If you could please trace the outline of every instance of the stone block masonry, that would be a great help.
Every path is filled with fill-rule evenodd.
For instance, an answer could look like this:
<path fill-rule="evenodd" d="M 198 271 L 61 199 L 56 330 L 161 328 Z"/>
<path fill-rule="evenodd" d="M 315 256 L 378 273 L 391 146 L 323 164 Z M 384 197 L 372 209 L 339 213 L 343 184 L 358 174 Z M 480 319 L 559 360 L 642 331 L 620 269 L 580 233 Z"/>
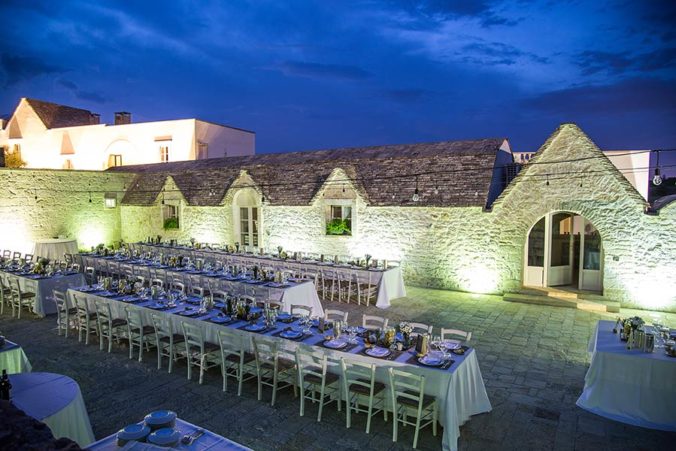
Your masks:
<path fill-rule="evenodd" d="M 19 169 L 0 169 L 0 184 L 2 191 L 0 198 L 0 248 L 24 252 L 32 252 L 34 241 L 62 236 L 78 239 L 79 248 L 89 248 L 100 243 L 112 243 L 120 240 L 121 232 L 119 205 L 125 187 L 132 179 L 133 175 L 121 173 L 110 174 L 93 171 L 78 171 Z M 107 193 L 111 196 L 117 196 L 117 206 L 113 208 L 106 208 L 103 196 Z"/>

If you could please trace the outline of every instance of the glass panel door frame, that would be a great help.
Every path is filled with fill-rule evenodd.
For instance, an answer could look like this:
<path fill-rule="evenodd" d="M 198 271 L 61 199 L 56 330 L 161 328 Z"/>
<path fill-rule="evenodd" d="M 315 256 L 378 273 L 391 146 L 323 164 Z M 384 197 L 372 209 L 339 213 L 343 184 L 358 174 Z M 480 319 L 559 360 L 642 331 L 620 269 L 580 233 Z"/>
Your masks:
<path fill-rule="evenodd" d="M 582 216 L 571 212 L 556 211 L 550 213 L 539 219 L 528 231 L 524 245 L 522 282 L 523 286 L 543 287 L 566 285 L 571 284 L 573 272 L 574 246 L 575 218 L 582 219 L 583 229 L 580 235 L 579 262 L 579 274 L 577 288 L 583 290 L 602 291 L 604 269 L 603 264 L 603 242 L 600 236 L 599 270 L 584 269 L 585 237 L 584 230 L 589 226 L 594 227 L 592 223 Z M 552 245 L 553 217 L 563 213 L 571 215 L 570 243 L 568 248 L 569 256 L 568 265 L 558 266 L 552 266 Z M 542 266 L 529 266 L 529 247 L 531 234 L 538 225 L 544 218 L 544 261 Z"/>

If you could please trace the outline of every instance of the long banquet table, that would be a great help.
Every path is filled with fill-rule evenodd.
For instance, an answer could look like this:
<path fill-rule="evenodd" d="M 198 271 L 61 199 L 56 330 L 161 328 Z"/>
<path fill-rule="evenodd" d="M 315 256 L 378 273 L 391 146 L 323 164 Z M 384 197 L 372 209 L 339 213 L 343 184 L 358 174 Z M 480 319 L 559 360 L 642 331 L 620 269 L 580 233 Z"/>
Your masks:
<path fill-rule="evenodd" d="M 7 374 L 14 374 L 27 372 L 31 372 L 32 367 L 26 355 L 21 346 L 8 340 L 5 340 L 5 344 L 0 349 L 0 371 L 7 370 Z"/>
<path fill-rule="evenodd" d="M 590 366 L 585 378 L 584 389 L 576 404 L 583 409 L 607 418 L 629 424 L 659 430 L 676 431 L 676 362 L 676 358 L 667 356 L 663 349 L 659 348 L 652 353 L 647 353 L 640 350 L 627 350 L 626 343 L 621 341 L 618 334 L 611 333 L 614 326 L 614 321 L 601 320 L 597 325 L 589 344 L 589 351 L 592 355 Z"/>
<path fill-rule="evenodd" d="M 72 379 L 66 376 L 50 373 L 23 373 L 10 376 L 12 403 L 28 415 L 44 423 L 49 427 L 56 438 L 65 437 L 72 439 L 81 446 L 85 446 L 94 440 L 90 422 L 78 384 Z"/>
<path fill-rule="evenodd" d="M 376 307 L 384 309 L 391 306 L 390 300 L 407 296 L 401 268 L 397 266 L 385 269 L 368 269 L 342 264 L 335 264 L 331 262 L 321 262 L 313 260 L 284 260 L 268 255 L 258 255 L 251 253 L 227 253 L 221 250 L 207 249 L 198 249 L 182 246 L 172 246 L 160 244 L 136 243 L 145 252 L 171 251 L 195 258 L 202 258 L 206 260 L 225 259 L 236 264 L 249 265 L 253 264 L 275 266 L 282 264 L 287 267 L 307 268 L 309 270 L 317 272 L 327 269 L 342 270 L 350 270 L 356 272 L 362 282 L 370 282 L 377 287 Z"/>
<path fill-rule="evenodd" d="M 6 285 L 9 286 L 11 279 L 19 279 L 20 289 L 36 293 L 33 308 L 34 313 L 41 317 L 52 314 L 56 314 L 56 305 L 53 299 L 53 290 L 64 291 L 73 286 L 81 286 L 85 283 L 84 275 L 80 273 L 59 274 L 51 276 L 43 276 L 35 274 L 25 274 L 21 272 L 4 271 L 0 271 L 0 277 L 3 277 Z"/>
<path fill-rule="evenodd" d="M 82 258 L 86 266 L 92 266 L 97 269 L 110 270 L 106 265 L 110 262 L 122 265 L 130 265 L 137 273 L 141 268 L 153 269 L 158 276 L 166 281 L 168 275 L 185 280 L 184 277 L 197 277 L 201 287 L 205 288 L 209 287 L 223 289 L 228 292 L 233 290 L 242 292 L 250 290 L 257 291 L 264 290 L 271 298 L 282 302 L 284 311 L 290 312 L 291 305 L 302 305 L 312 308 L 313 316 L 324 316 L 324 311 L 313 282 L 308 280 L 294 282 L 290 280 L 287 284 L 269 283 L 264 284 L 245 279 L 231 277 L 218 273 L 209 273 L 201 271 L 188 271 L 183 268 L 174 268 L 141 260 L 123 259 L 116 257 L 104 257 L 83 254 Z"/>
<path fill-rule="evenodd" d="M 426 376 L 425 390 L 427 394 L 435 396 L 439 403 L 439 420 L 444 429 L 442 442 L 444 450 L 456 450 L 461 425 L 474 415 L 491 411 L 491 405 L 487 395 L 478 362 L 476 350 L 469 347 L 464 355 L 453 355 L 454 363 L 447 369 L 424 367 L 415 362 L 415 356 L 409 351 L 391 354 L 392 359 L 378 359 L 362 354 L 365 348 L 361 338 L 353 349 L 348 346 L 344 352 L 322 347 L 323 336 L 316 332 L 300 341 L 286 340 L 276 335 L 284 329 L 294 325 L 279 322 L 275 328 L 262 333 L 268 339 L 277 340 L 284 349 L 293 352 L 299 343 L 321 347 L 330 359 L 337 360 L 344 357 L 377 365 L 376 377 L 378 381 L 388 384 L 387 367 L 403 367 L 412 373 Z M 205 340 L 214 343 L 218 343 L 218 330 L 226 327 L 240 337 L 242 349 L 250 349 L 250 338 L 256 334 L 240 329 L 248 323 L 236 320 L 226 325 L 210 322 L 219 313 L 216 309 L 198 317 L 185 317 L 178 314 L 185 309 L 186 304 L 179 304 L 173 308 L 165 310 L 154 310 L 147 307 L 155 301 L 123 302 L 124 296 L 103 297 L 93 293 L 83 293 L 72 289 L 68 292 L 71 299 L 73 295 L 86 296 L 91 300 L 102 300 L 111 306 L 111 311 L 114 318 L 126 318 L 124 306 L 139 310 L 145 324 L 152 324 L 152 314 L 171 315 L 174 333 L 182 334 L 181 321 L 196 325 L 202 330 Z"/>
<path fill-rule="evenodd" d="M 171 448 L 178 450 L 198 450 L 202 451 L 206 450 L 221 451 L 251 451 L 251 449 L 207 430 L 194 425 L 177 417 L 174 429 L 180 432 L 182 436 L 193 434 L 198 430 L 203 430 L 204 434 L 194 440 L 190 445 L 179 444 Z M 165 449 L 148 443 L 130 441 L 125 446 L 121 448 L 117 446 L 117 434 L 113 434 L 87 446 L 87 451 L 116 451 L 122 449 L 131 449 L 138 451 Z"/>

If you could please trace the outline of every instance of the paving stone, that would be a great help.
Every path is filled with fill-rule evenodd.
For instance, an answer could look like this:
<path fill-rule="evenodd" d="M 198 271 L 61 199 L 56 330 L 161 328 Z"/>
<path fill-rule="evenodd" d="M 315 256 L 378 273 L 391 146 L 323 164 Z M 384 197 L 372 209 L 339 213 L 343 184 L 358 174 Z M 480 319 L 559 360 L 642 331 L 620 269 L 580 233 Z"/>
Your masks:
<path fill-rule="evenodd" d="M 393 324 L 405 319 L 435 325 L 470 330 L 493 411 L 473 417 L 461 427 L 460 450 L 593 449 L 670 449 L 674 435 L 617 423 L 579 409 L 575 403 L 584 385 L 584 376 L 588 366 L 587 344 L 598 319 L 615 319 L 614 315 L 543 306 L 508 303 L 496 297 L 408 287 L 409 297 L 395 301 L 389 310 L 335 303 L 331 306 L 349 311 L 350 323 L 357 323 L 363 313 L 388 316 Z M 175 410 L 181 417 L 257 450 L 387 450 L 410 449 L 413 437 L 413 427 L 400 428 L 399 443 L 392 443 L 392 422 L 374 416 L 370 435 L 365 433 L 365 415 L 353 415 L 353 428 L 345 429 L 344 412 L 338 413 L 333 404 L 326 407 L 321 424 L 316 422 L 316 405 L 309 404 L 305 417 L 299 417 L 298 401 L 291 390 L 280 391 L 277 404 L 271 408 L 269 389 L 265 391 L 263 401 L 257 401 L 255 381 L 245 382 L 242 397 L 238 397 L 233 383 L 224 394 L 219 370 L 207 372 L 203 385 L 198 385 L 196 373 L 191 381 L 186 379 L 186 364 L 179 361 L 171 375 L 167 373 L 166 358 L 162 370 L 157 369 L 156 353 L 144 353 L 143 362 L 129 360 L 126 345 L 114 345 L 112 354 L 99 351 L 98 342 L 86 346 L 75 338 L 56 337 L 53 318 L 37 319 L 27 316 L 17 321 L 6 315 L 0 317 L 0 331 L 10 339 L 22 344 L 35 370 L 60 373 L 74 378 L 80 385 L 95 434 L 98 438 L 114 433 L 125 425 L 138 421 L 149 411 L 164 408 Z M 436 438 L 427 427 L 421 434 L 418 449 L 440 450 L 442 429 Z M 676 314 L 660 314 L 662 321 L 676 326 Z M 653 311 L 623 313 L 651 318 Z"/>

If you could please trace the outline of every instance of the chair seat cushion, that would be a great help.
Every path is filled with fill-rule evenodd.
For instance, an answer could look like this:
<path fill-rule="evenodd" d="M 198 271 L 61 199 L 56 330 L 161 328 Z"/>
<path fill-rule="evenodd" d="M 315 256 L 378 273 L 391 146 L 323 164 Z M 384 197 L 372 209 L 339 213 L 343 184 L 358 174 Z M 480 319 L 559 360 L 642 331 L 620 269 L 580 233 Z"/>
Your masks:
<path fill-rule="evenodd" d="M 127 321 L 123 319 L 119 318 L 112 320 L 112 327 L 116 328 L 117 327 L 125 326 L 127 323 Z"/>
<path fill-rule="evenodd" d="M 357 384 L 350 384 L 349 391 L 369 396 L 370 392 L 370 388 Z M 378 394 L 386 388 L 385 384 L 376 381 L 374 384 L 374 394 Z M 359 379 L 359 381 L 369 384 L 371 381 Z"/>
<path fill-rule="evenodd" d="M 397 400 L 398 403 L 403 404 L 417 408 L 418 404 L 418 401 L 405 397 L 398 397 Z M 423 395 L 423 408 L 427 407 L 432 404 L 435 400 L 434 396 Z M 405 393 L 409 393 L 415 396 L 419 395 L 414 392 L 407 392 Z"/>
<path fill-rule="evenodd" d="M 209 342 L 204 342 L 204 349 L 205 353 L 220 352 L 220 346 L 216 344 Z"/>
<path fill-rule="evenodd" d="M 173 343 L 180 343 L 185 341 L 184 335 L 180 334 L 173 334 Z M 170 343 L 172 337 L 166 336 L 164 336 L 160 338 L 160 342 L 166 343 Z"/>
<path fill-rule="evenodd" d="M 22 292 L 20 295 L 21 299 L 26 299 L 33 298 L 35 297 L 35 293 L 31 292 Z"/>
<path fill-rule="evenodd" d="M 303 376 L 305 381 L 316 385 L 320 385 L 322 381 L 321 382 L 321 378 L 312 374 L 307 374 Z M 329 385 L 339 380 L 338 376 L 332 373 L 327 372 L 325 375 L 325 385 Z"/>
<path fill-rule="evenodd" d="M 133 333 L 139 333 L 140 329 L 142 329 L 143 336 L 144 335 L 150 335 L 155 333 L 155 330 L 153 326 L 145 325 L 140 328 L 137 326 L 130 326 L 132 334 Z M 126 325 L 126 320 L 125 323 Z"/>
<path fill-rule="evenodd" d="M 230 362 L 237 363 L 239 363 L 240 359 L 240 355 L 230 354 L 226 356 L 226 360 Z M 245 352 L 244 355 L 244 364 L 249 363 L 255 360 L 255 356 L 251 353 Z"/>

